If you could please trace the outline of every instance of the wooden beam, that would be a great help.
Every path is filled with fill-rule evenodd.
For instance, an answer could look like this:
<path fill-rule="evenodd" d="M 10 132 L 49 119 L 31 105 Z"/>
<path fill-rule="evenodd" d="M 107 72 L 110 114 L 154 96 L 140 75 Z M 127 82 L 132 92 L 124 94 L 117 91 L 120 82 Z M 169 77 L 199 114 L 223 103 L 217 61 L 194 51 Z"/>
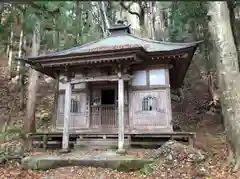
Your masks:
<path fill-rule="evenodd" d="M 83 77 L 80 79 L 76 80 L 72 80 L 71 83 L 72 84 L 76 84 L 86 82 L 92 82 L 107 81 L 118 81 L 119 79 L 119 77 L 115 75 L 111 75 L 109 76 L 103 76 L 87 77 Z M 125 74 L 127 75 L 123 75 L 121 78 L 126 81 L 131 79 L 132 78 L 134 77 L 130 75 Z"/>
<path fill-rule="evenodd" d="M 118 72 L 119 79 L 118 80 L 118 150 L 119 152 L 123 152 L 124 151 L 123 146 L 124 148 L 124 82 L 121 70 L 120 72 Z"/>
<path fill-rule="evenodd" d="M 63 130 L 62 147 L 63 151 L 68 151 L 69 149 L 69 129 L 70 115 L 71 99 L 72 91 L 72 87 L 70 82 L 67 82 L 65 94 L 64 112 L 64 126 Z"/>

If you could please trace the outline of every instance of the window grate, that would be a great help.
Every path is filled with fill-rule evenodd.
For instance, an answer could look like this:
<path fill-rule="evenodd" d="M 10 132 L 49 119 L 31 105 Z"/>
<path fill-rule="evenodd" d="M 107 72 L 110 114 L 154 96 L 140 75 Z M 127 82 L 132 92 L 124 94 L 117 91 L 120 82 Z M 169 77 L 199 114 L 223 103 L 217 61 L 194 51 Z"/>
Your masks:
<path fill-rule="evenodd" d="M 157 99 L 156 97 L 148 96 L 146 97 L 144 97 L 142 101 L 142 110 L 145 111 L 153 111 L 157 110 Z"/>

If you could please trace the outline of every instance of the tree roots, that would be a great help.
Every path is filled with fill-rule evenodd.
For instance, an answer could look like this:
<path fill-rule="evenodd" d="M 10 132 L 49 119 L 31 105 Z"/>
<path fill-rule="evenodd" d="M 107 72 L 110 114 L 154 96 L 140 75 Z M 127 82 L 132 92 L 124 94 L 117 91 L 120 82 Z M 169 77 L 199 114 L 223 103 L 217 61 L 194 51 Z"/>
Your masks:
<path fill-rule="evenodd" d="M 229 155 L 227 159 L 227 161 L 225 165 L 226 169 L 227 167 L 229 171 L 236 172 L 239 168 L 240 170 L 240 155 L 234 155 L 232 151 L 230 149 L 229 151 Z"/>
<path fill-rule="evenodd" d="M 240 157 L 237 157 L 237 159 L 235 159 L 235 164 L 232 170 L 234 172 L 236 172 L 240 167 Z"/>

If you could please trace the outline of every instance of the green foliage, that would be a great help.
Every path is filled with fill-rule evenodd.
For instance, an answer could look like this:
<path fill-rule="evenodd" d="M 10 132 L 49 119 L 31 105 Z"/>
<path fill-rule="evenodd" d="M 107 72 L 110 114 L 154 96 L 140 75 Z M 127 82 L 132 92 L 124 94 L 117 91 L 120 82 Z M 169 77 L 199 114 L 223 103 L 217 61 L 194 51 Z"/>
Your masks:
<path fill-rule="evenodd" d="M 172 12 L 173 17 L 175 21 L 185 23 L 189 23 L 189 21 L 199 22 L 203 22 L 202 23 L 206 20 L 205 18 L 207 13 L 207 9 L 206 4 L 205 2 L 196 2 L 192 1 L 186 2 L 182 1 L 177 4 L 177 9 L 176 7 L 175 12 Z"/>
<path fill-rule="evenodd" d="M 81 1 L 80 0 L 78 10 L 76 6 L 76 2 L 72 1 L 39 1 L 35 2 L 30 2 L 23 4 L 16 4 L 4 3 L 2 14 L 0 8 L 0 15 L 4 16 L 4 21 L 0 25 L 0 46 L 2 49 L 6 49 L 6 45 L 9 44 L 9 37 L 11 28 L 15 30 L 19 24 L 17 24 L 16 19 L 21 19 L 25 35 L 32 34 L 36 24 L 36 22 L 40 21 L 41 44 L 41 48 L 45 51 L 52 50 L 54 51 L 68 48 L 86 43 L 90 41 L 98 39 L 101 35 L 100 25 L 101 25 L 100 19 L 97 14 L 98 14 L 98 9 L 94 6 L 92 2 L 88 1 Z M 76 18 L 76 14 L 77 10 L 80 12 L 79 16 L 80 17 Z M 77 40 L 77 35 L 75 34 L 79 34 L 81 40 Z"/>
<path fill-rule="evenodd" d="M 197 1 L 183 1 L 177 2 L 172 2 L 172 3 L 170 15 L 170 19 L 171 23 L 169 28 L 170 32 L 171 40 L 174 40 L 183 41 L 186 36 L 190 34 L 191 35 L 197 34 L 196 30 L 198 25 L 199 26 L 204 26 L 207 21 L 207 2 Z"/>
<path fill-rule="evenodd" d="M 50 111 L 46 109 L 42 109 L 40 112 L 39 117 L 41 121 L 42 125 L 43 124 L 47 123 L 51 120 L 52 116 Z"/>
<path fill-rule="evenodd" d="M 4 140 L 8 141 L 14 139 L 24 138 L 23 137 L 23 135 L 22 128 L 14 127 L 7 129 L 7 131 L 3 133 L 2 131 L 0 134 L 0 140 L 2 141 L 6 141 Z"/>
<path fill-rule="evenodd" d="M 154 169 L 158 166 L 160 162 L 158 161 L 156 162 L 144 165 L 144 167 L 138 171 L 138 174 L 141 176 L 151 176 L 153 171 L 154 171 Z"/>
<path fill-rule="evenodd" d="M 78 2 L 72 1 L 38 1 L 34 2 L 30 2 L 23 4 L 16 4 L 4 3 L 4 13 L 2 13 L 6 20 L 0 26 L 0 46 L 6 46 L 9 41 L 9 33 L 11 28 L 11 24 L 13 24 L 12 28 L 14 29 L 16 25 L 14 19 L 22 16 L 23 27 L 25 35 L 32 34 L 35 25 L 38 20 L 41 22 L 40 28 L 41 36 L 41 47 L 43 51 L 54 51 L 66 49 L 78 45 L 84 44 L 90 41 L 97 40 L 103 36 L 101 28 L 102 26 L 102 20 L 99 16 L 99 10 L 97 4 L 90 1 L 82 1 Z M 170 19 L 171 23 L 169 28 L 171 40 L 184 41 L 188 35 L 199 34 L 195 32 L 198 26 L 203 26 L 206 22 L 207 7 L 206 2 L 198 1 L 161 1 L 156 2 L 156 6 L 161 6 L 165 12 L 170 8 Z M 111 24 L 116 23 L 116 14 L 120 9 L 119 3 L 111 1 L 105 2 L 106 8 L 106 13 Z"/>

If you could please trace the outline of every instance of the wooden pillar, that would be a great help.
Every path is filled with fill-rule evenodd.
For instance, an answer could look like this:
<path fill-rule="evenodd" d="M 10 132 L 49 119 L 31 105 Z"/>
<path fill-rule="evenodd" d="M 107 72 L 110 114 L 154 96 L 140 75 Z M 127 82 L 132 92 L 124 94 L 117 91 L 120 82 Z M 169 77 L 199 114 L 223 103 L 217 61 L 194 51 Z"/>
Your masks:
<path fill-rule="evenodd" d="M 118 74 L 119 78 L 118 83 L 118 150 L 119 152 L 123 152 L 124 150 L 124 119 L 124 81 L 122 77 L 122 72 L 119 72 Z"/>
<path fill-rule="evenodd" d="M 69 127 L 70 115 L 71 99 L 72 91 L 72 87 L 70 82 L 69 80 L 66 84 L 65 95 L 64 113 L 64 125 L 63 132 L 62 147 L 63 151 L 68 151 L 69 149 Z"/>
<path fill-rule="evenodd" d="M 53 113 L 52 122 L 52 126 L 55 130 L 56 129 L 56 125 L 58 116 L 58 109 L 59 93 L 59 76 L 57 73 L 56 77 L 56 81 L 55 81 L 56 83 L 54 87 L 54 104 Z"/>
<path fill-rule="evenodd" d="M 86 84 L 86 128 L 90 128 L 91 112 L 91 103 L 90 105 L 91 101 L 91 83 L 89 82 L 87 83 Z"/>

